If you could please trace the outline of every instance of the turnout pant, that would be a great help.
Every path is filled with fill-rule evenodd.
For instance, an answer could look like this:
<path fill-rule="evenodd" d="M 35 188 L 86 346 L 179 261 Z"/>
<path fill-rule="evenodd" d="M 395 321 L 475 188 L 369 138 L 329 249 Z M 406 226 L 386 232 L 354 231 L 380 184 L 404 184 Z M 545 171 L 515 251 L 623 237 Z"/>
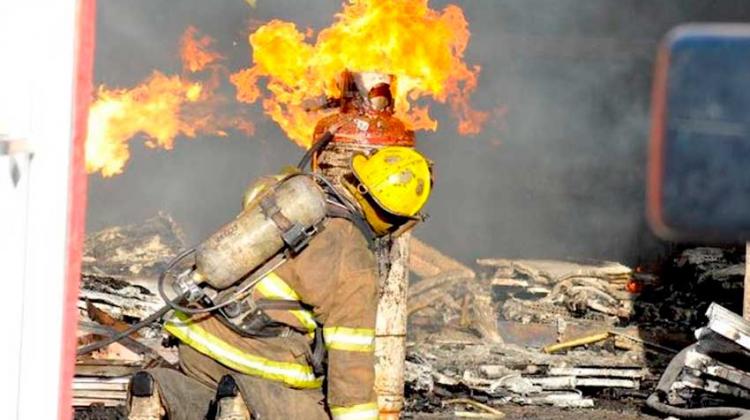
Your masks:
<path fill-rule="evenodd" d="M 224 375 L 232 375 L 238 385 L 240 392 L 254 419 L 272 420 L 279 419 L 302 419 L 319 420 L 330 419 L 325 406 L 325 400 L 322 389 L 293 389 L 279 383 L 235 372 L 191 348 L 181 344 L 179 348 L 181 371 L 162 368 L 146 370 L 154 378 L 170 420 L 203 420 L 208 413 L 216 392 L 216 385 Z"/>

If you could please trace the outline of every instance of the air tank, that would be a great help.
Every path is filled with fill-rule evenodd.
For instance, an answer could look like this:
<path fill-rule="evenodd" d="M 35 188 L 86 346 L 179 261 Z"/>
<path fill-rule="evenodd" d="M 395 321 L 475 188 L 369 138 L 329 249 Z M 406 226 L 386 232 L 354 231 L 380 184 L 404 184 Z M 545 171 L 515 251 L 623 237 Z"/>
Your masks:
<path fill-rule="evenodd" d="M 227 224 L 196 248 L 196 272 L 203 282 L 218 290 L 226 289 L 251 272 L 275 255 L 285 246 L 281 231 L 274 221 L 265 215 L 260 202 L 271 194 L 281 214 L 293 224 L 298 224 L 306 230 L 321 223 L 326 215 L 326 199 L 325 194 L 312 178 L 306 175 L 296 175 L 283 180 L 266 193 L 261 194 L 241 212 L 235 220 Z"/>

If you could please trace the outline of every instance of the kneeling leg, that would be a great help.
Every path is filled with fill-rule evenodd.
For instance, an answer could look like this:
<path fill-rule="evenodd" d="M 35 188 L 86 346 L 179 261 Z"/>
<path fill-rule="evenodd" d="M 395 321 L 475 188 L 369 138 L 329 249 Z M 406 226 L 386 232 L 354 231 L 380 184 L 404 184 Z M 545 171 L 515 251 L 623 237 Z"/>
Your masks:
<path fill-rule="evenodd" d="M 232 375 L 224 375 L 221 379 L 217 387 L 215 402 L 217 411 L 216 420 L 250 420 L 250 412 L 240 392 L 239 388 Z"/>

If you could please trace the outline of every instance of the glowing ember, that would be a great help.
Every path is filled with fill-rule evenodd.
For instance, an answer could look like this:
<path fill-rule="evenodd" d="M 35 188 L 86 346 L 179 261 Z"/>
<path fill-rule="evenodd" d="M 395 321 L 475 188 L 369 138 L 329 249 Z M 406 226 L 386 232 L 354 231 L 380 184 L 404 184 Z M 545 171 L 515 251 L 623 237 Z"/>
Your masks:
<path fill-rule="evenodd" d="M 630 279 L 627 284 L 626 286 L 626 290 L 631 293 L 636 294 L 642 292 L 643 288 L 643 284 L 640 282 L 634 279 Z"/>
<path fill-rule="evenodd" d="M 181 114 L 181 109 L 185 103 L 197 101 L 200 97 L 202 88 L 200 84 L 182 80 L 179 76 L 167 76 L 155 71 L 151 77 L 142 84 L 132 89 L 109 89 L 103 86 L 99 87 L 96 98 L 89 111 L 88 128 L 86 147 L 86 168 L 89 173 L 99 172 L 106 177 L 121 173 L 130 155 L 128 140 L 140 132 L 147 137 L 146 146 L 156 148 L 172 149 L 175 137 L 179 134 L 193 137 L 202 125 L 200 121 L 187 121 Z"/>
<path fill-rule="evenodd" d="M 292 23 L 274 20 L 261 27 L 248 37 L 253 53 L 253 66 L 232 75 L 231 80 L 237 89 L 237 99 L 244 102 L 254 102 L 261 98 L 264 110 L 294 141 L 303 146 L 309 145 L 314 127 L 322 115 L 305 111 L 304 101 L 312 97 L 337 94 L 336 79 L 344 68 L 353 71 L 372 71 L 396 75 L 395 90 L 396 114 L 412 129 L 437 129 L 437 122 L 431 118 L 427 107 L 414 107 L 411 103 L 422 98 L 429 98 L 448 103 L 459 120 L 458 129 L 461 134 L 478 133 L 488 114 L 473 110 L 469 104 L 469 96 L 476 87 L 479 66 L 467 66 L 462 58 L 470 36 L 467 22 L 460 8 L 451 4 L 439 12 L 429 8 L 427 0 L 353 0 L 346 4 L 331 26 L 321 31 L 313 43 L 310 32 L 302 32 Z M 258 85 L 262 79 L 267 82 L 264 90 Z"/>
<path fill-rule="evenodd" d="M 197 37 L 198 30 L 195 27 L 189 26 L 184 33 L 181 39 L 180 54 L 183 64 L 184 70 L 192 72 L 197 72 L 203 70 L 207 66 L 223 58 L 220 54 L 213 52 L 209 49 L 214 40 L 207 36 Z"/>

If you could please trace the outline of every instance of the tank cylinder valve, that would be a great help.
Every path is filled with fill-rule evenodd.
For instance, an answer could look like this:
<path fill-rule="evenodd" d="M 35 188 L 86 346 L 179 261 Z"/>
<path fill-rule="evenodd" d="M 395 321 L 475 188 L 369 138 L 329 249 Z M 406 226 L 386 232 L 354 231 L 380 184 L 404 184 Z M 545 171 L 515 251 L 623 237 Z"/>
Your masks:
<path fill-rule="evenodd" d="M 190 303 L 195 302 L 202 298 L 205 294 L 203 289 L 199 285 L 202 281 L 201 276 L 194 269 L 188 269 L 179 274 L 173 284 L 173 288 L 178 295 L 184 296 L 185 300 Z"/>

